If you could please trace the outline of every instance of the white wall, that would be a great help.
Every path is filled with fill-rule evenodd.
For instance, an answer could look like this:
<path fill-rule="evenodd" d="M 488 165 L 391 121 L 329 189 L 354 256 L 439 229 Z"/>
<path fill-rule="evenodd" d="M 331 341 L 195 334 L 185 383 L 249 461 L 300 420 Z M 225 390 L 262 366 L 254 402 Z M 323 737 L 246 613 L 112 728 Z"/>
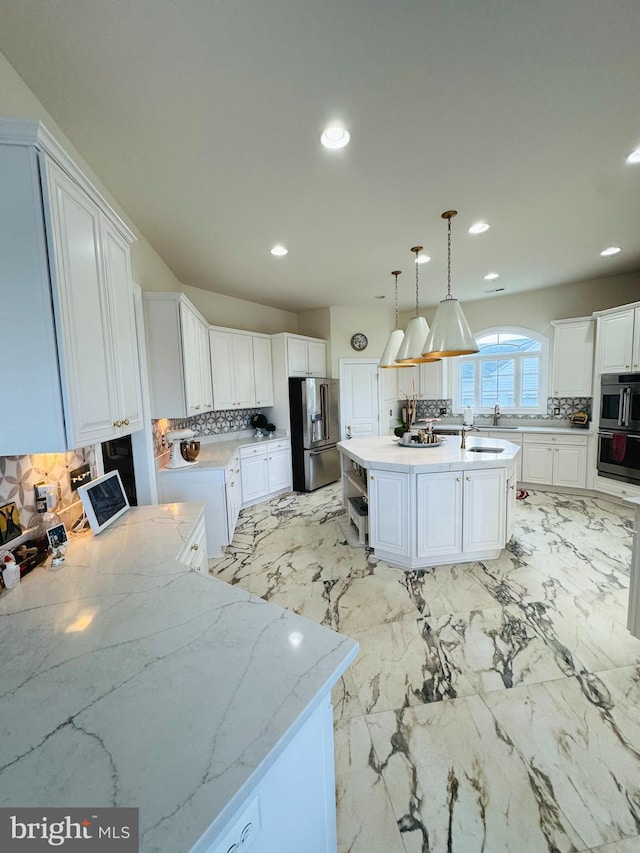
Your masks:
<path fill-rule="evenodd" d="M 640 300 L 640 273 L 579 282 L 515 294 L 498 295 L 479 300 L 463 301 L 463 310 L 473 331 L 497 325 L 511 324 L 530 328 L 551 337 L 552 331 L 551 320 L 564 319 L 591 315 L 594 311 L 617 306 Z M 404 329 L 414 310 L 402 313 L 401 324 Z M 435 307 L 430 307 L 423 312 L 430 323 L 435 313 Z"/>
<path fill-rule="evenodd" d="M 370 358 L 380 358 L 394 324 L 394 310 L 392 306 L 364 306 L 352 307 L 330 307 L 331 324 L 330 375 L 337 378 L 339 374 L 339 359 L 344 358 L 351 358 L 359 356 Z M 351 336 L 358 331 L 364 333 L 368 339 L 368 346 L 363 352 L 355 352 L 350 345 Z"/>
<path fill-rule="evenodd" d="M 233 328 L 270 334 L 281 332 L 296 332 L 298 328 L 298 319 L 297 314 L 189 286 L 184 284 L 181 288 L 187 297 L 203 315 L 209 323 Z"/>

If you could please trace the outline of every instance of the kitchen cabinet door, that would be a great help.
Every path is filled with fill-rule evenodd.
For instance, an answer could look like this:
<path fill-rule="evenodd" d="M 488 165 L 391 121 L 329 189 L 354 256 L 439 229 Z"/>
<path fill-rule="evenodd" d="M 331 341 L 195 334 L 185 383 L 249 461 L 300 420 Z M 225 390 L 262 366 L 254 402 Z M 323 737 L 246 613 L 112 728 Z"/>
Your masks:
<path fill-rule="evenodd" d="M 457 553 L 462 550 L 462 506 L 463 472 L 437 472 L 430 474 L 420 474 L 416 475 L 417 525 L 417 557 L 430 559 L 443 555 Z"/>
<path fill-rule="evenodd" d="M 370 546 L 384 554 L 402 556 L 410 559 L 410 523 L 409 498 L 410 474 L 372 469 L 369 475 L 368 489 L 370 498 L 369 503 L 369 532 Z"/>
<path fill-rule="evenodd" d="M 570 446 L 554 446 L 553 459 L 553 485 L 584 488 L 586 483 L 586 466 L 587 446 Z"/>
<path fill-rule="evenodd" d="M 180 302 L 180 317 L 184 374 L 185 400 L 187 416 L 201 414 L 203 406 L 202 371 L 200 363 L 201 349 L 199 333 L 200 320 L 187 302 Z"/>
<path fill-rule="evenodd" d="M 253 408 L 255 404 L 255 386 L 253 366 L 253 344 L 252 335 L 210 330 L 211 366 L 215 410 L 224 410 L 246 408 Z"/>
<path fill-rule="evenodd" d="M 553 472 L 553 446 L 549 444 L 531 444 L 531 445 L 524 443 L 522 451 L 522 481 L 527 482 L 545 484 L 552 484 Z"/>
<path fill-rule="evenodd" d="M 584 318 L 573 321 L 559 321 L 551 323 L 555 328 L 554 337 L 553 356 L 552 395 L 558 397 L 592 397 L 593 379 L 593 366 L 594 324 L 592 318 Z"/>
<path fill-rule="evenodd" d="M 82 447 L 112 438 L 120 432 L 114 423 L 119 419 L 115 369 L 113 359 L 108 301 L 100 248 L 101 222 L 99 209 L 92 199 L 50 159 L 46 158 L 45 163 L 51 225 L 48 235 L 57 277 L 53 293 L 56 310 L 56 326 L 62 366 L 61 375 L 66 414 L 68 447 Z"/>
<path fill-rule="evenodd" d="M 633 308 L 617 313 L 598 317 L 597 335 L 598 339 L 598 373 L 609 373 L 622 372 L 631 370 L 632 360 L 634 324 L 635 320 Z"/>
<path fill-rule="evenodd" d="M 268 478 L 269 492 L 273 493 L 284 490 L 290 490 L 292 486 L 292 477 L 291 454 L 289 447 L 275 450 L 270 450 L 267 446 L 266 450 L 268 466 Z"/>
<path fill-rule="evenodd" d="M 201 405 L 201 412 L 213 411 L 213 391 L 210 352 L 209 331 L 207 326 L 203 323 L 199 321 L 198 326 L 200 380 L 201 392 L 200 390 Z"/>
<path fill-rule="evenodd" d="M 632 370 L 636 372 L 640 371 L 640 308 L 636 308 L 634 311 L 634 328 L 633 335 L 632 358 Z"/>
<path fill-rule="evenodd" d="M 269 493 L 269 488 L 267 458 L 265 450 L 261 446 L 260 451 L 251 456 L 241 455 L 242 504 L 246 505 L 257 502 Z"/>
<path fill-rule="evenodd" d="M 324 342 L 311 340 L 307 342 L 308 346 L 308 367 L 309 375 L 313 377 L 324 377 L 327 375 L 326 364 L 326 345 Z"/>
<path fill-rule="evenodd" d="M 309 353 L 308 342 L 304 339 L 292 337 L 288 337 L 287 342 L 287 354 L 288 372 L 289 376 L 305 376 L 309 375 Z"/>
<path fill-rule="evenodd" d="M 109 301 L 110 333 L 112 342 L 116 379 L 117 401 L 114 420 L 121 422 L 120 434 L 126 434 L 142 429 L 142 401 L 140 381 L 140 374 L 130 264 L 130 252 L 128 243 L 108 220 L 103 219 L 102 234 L 105 256 L 105 271 Z"/>
<path fill-rule="evenodd" d="M 239 458 L 236 454 L 225 470 L 226 496 L 228 539 L 227 544 L 231 544 L 239 514 L 242 501 L 242 490 L 240 475 L 240 462 Z"/>
<path fill-rule="evenodd" d="M 481 470 L 461 472 L 464 477 L 463 508 L 463 552 L 483 551 L 503 548 L 505 541 L 506 513 L 506 469 L 483 469 Z"/>
<path fill-rule="evenodd" d="M 505 538 L 507 542 L 511 539 L 513 532 L 517 502 L 517 469 L 515 465 L 508 471 L 506 486 L 506 527 Z"/>
<path fill-rule="evenodd" d="M 419 364 L 418 369 L 419 395 L 421 399 L 446 399 L 444 374 L 445 368 L 445 360 L 437 362 Z"/>
<path fill-rule="evenodd" d="M 273 405 L 273 383 L 272 354 L 271 341 L 269 337 L 257 336 L 253 336 L 253 355 L 255 390 L 255 405 L 258 407 L 267 407 Z"/>

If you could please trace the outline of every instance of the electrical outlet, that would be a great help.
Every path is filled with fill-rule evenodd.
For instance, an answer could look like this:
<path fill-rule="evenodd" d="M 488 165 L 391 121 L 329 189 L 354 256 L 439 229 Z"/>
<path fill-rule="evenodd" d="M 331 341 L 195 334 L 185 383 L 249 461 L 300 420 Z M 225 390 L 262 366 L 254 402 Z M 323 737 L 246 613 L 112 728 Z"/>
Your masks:
<path fill-rule="evenodd" d="M 87 482 L 91 479 L 91 473 L 89 464 L 86 463 L 69 472 L 70 488 L 72 492 L 77 490 L 79 486 Z"/>
<path fill-rule="evenodd" d="M 559 407 L 555 407 L 553 411 L 554 416 L 558 416 L 561 414 L 561 410 Z"/>
<path fill-rule="evenodd" d="M 447 410 L 446 407 L 440 407 L 439 410 L 439 415 L 445 415 L 447 414 Z"/>

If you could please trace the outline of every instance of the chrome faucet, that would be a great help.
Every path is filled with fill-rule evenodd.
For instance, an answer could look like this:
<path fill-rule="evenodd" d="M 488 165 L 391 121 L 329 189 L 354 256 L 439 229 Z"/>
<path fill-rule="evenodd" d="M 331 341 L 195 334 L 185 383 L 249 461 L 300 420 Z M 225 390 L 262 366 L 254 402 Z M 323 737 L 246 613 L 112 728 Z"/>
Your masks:
<path fill-rule="evenodd" d="M 493 426 L 497 426 L 500 416 L 500 409 L 498 404 L 496 403 L 494 407 L 493 422 Z"/>
<path fill-rule="evenodd" d="M 461 440 L 460 449 L 466 449 L 466 436 L 467 432 L 472 431 L 477 431 L 477 428 L 474 426 L 470 426 L 463 424 L 461 428 Z"/>

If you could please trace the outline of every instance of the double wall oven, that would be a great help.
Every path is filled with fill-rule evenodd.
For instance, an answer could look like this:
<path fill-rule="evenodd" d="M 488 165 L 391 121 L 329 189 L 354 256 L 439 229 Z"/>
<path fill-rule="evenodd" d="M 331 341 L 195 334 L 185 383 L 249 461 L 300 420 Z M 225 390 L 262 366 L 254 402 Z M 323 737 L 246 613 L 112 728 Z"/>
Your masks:
<path fill-rule="evenodd" d="M 601 379 L 601 391 L 598 445 L 598 475 L 640 485 L 640 374 L 604 374 Z"/>

